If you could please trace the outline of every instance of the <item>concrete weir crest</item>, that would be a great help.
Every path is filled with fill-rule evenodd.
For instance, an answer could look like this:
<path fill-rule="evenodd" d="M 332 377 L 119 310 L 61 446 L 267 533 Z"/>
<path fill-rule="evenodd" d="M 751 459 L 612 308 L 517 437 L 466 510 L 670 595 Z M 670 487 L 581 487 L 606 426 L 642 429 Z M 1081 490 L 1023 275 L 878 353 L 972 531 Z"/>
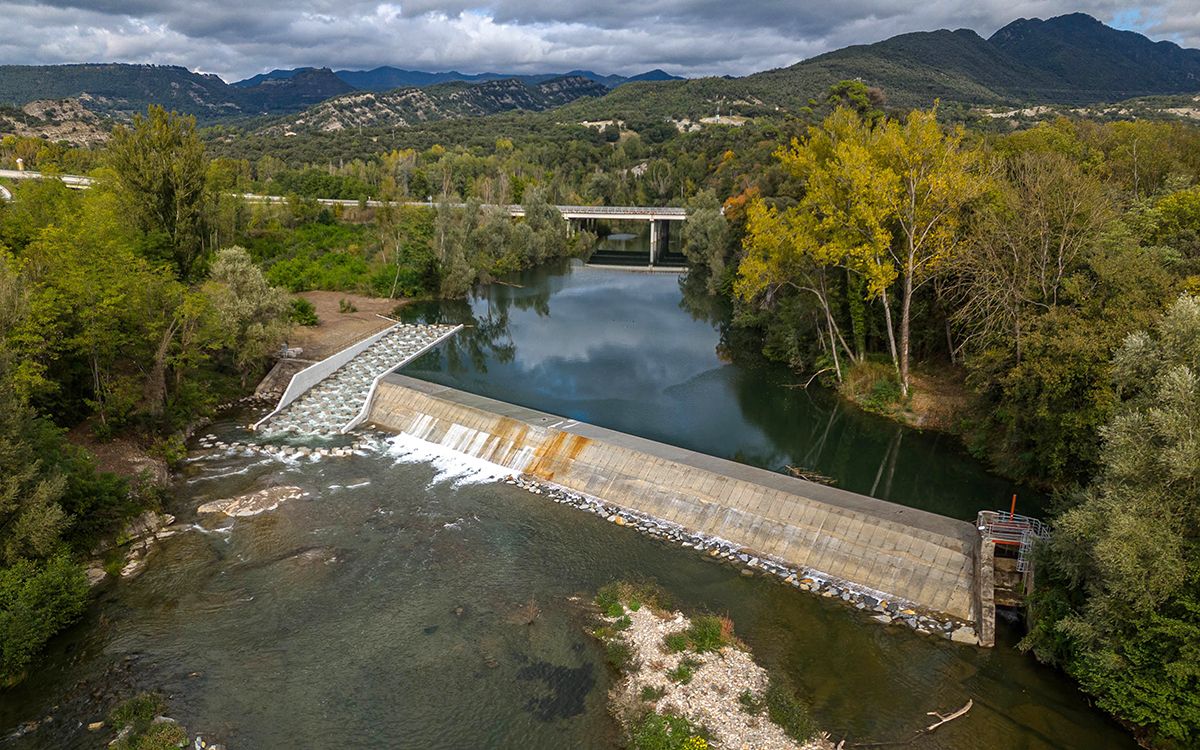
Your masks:
<path fill-rule="evenodd" d="M 811 570 L 959 620 L 977 622 L 979 609 L 976 579 L 978 533 L 972 524 L 930 513 L 509 404 L 393 373 L 380 379 L 366 421 L 383 429 L 402 433 L 554 483 L 632 511 L 673 522 L 698 533 L 730 540 L 759 554 Z"/>

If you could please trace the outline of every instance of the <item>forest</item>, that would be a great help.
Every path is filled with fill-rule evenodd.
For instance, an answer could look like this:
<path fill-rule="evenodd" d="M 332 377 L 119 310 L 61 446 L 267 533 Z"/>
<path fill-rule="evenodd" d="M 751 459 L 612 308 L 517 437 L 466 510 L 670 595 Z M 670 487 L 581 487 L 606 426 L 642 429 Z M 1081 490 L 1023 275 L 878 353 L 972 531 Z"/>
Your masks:
<path fill-rule="evenodd" d="M 129 432 L 173 455 L 186 425 L 254 381 L 291 321 L 286 293 L 324 288 L 386 297 L 465 296 L 474 285 L 560 255 L 586 255 L 595 237 L 567 234 L 553 203 L 685 205 L 692 211 L 683 238 L 693 279 L 733 305 L 723 335 L 755 337 L 766 356 L 840 391 L 866 409 L 921 426 L 921 401 L 955 403 L 952 419 L 940 424 L 998 472 L 1053 493 L 1054 536 L 1038 550 L 1039 580 L 1023 649 L 1061 668 L 1150 747 L 1191 747 L 1200 739 L 1200 373 L 1200 127 L 1179 122 L 1060 119 L 1006 132 L 952 125 L 940 109 L 890 109 L 882 92 L 843 81 L 797 117 L 769 116 L 686 132 L 656 118 L 588 126 L 517 114 L 430 124 L 410 129 L 271 139 L 206 128 L 157 109 L 119 129 L 106 147 L 85 151 L 18 137 L 0 141 L 0 163 L 97 176 L 101 186 L 81 195 L 50 181 L 18 186 L 18 200 L 0 210 L 0 375 L 5 403 L 0 455 L 7 479 L 0 496 L 0 627 L 5 677 L 19 675 L 45 640 L 80 612 L 87 594 L 74 561 L 103 534 L 155 499 L 132 492 L 126 480 L 96 473 L 85 454 L 64 440 L 63 429 L 85 423 L 99 435 Z M 325 208 L 315 197 L 432 199 L 433 207 Z M 246 204 L 232 193 L 286 194 L 283 206 Z M 516 223 L 488 204 L 522 203 L 528 218 Z"/>

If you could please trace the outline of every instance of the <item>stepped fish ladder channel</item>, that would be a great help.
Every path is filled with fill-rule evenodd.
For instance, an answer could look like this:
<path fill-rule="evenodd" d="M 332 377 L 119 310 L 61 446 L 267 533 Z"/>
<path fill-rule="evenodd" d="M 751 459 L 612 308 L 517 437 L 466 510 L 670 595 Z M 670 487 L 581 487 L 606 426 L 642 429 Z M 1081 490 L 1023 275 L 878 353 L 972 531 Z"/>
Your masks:
<path fill-rule="evenodd" d="M 612 748 L 620 742 L 604 701 L 612 679 L 577 602 L 611 579 L 653 576 L 686 610 L 726 612 L 764 667 L 786 673 L 812 702 L 818 725 L 849 743 L 905 739 L 934 712 L 975 702 L 972 711 L 914 746 L 942 748 L 1132 748 L 1135 744 L 1089 705 L 1066 679 L 1011 649 L 1016 634 L 1002 629 L 996 649 L 976 649 L 873 623 L 865 613 L 761 578 L 748 578 L 691 551 L 634 532 L 505 482 L 506 471 L 408 438 L 366 433 L 307 444 L 358 446 L 342 456 L 284 454 L 277 445 L 305 445 L 306 438 L 267 437 L 244 430 L 259 414 L 232 414 L 212 428 L 221 443 L 257 443 L 256 448 L 194 448 L 169 510 L 195 529 L 164 540 L 141 576 L 106 588 L 86 621 L 55 642 L 50 656 L 22 687 L 0 694 L 0 737 L 9 737 L 24 721 L 56 719 L 3 745 L 15 747 L 91 747 L 99 742 L 76 724 L 99 718 L 94 690 L 158 688 L 172 695 L 172 716 L 229 747 Z M 856 413 L 823 394 L 782 388 L 791 376 L 761 364 L 723 334 L 721 312 L 700 308 L 675 277 L 601 271 L 570 266 L 517 276 L 469 301 L 412 311 L 415 318 L 470 326 L 404 371 L 471 391 L 473 383 L 492 383 L 487 395 L 638 434 L 638 423 L 662 442 L 724 444 L 727 456 L 769 468 L 800 464 L 836 478 L 841 487 L 875 494 L 968 518 L 1012 489 L 954 450 L 952 441 L 908 431 L 895 440 L 892 425 Z M 200 504 L 270 487 L 295 486 L 303 493 L 265 514 L 229 519 L 195 513 Z M 530 601 L 541 614 L 526 625 Z"/>

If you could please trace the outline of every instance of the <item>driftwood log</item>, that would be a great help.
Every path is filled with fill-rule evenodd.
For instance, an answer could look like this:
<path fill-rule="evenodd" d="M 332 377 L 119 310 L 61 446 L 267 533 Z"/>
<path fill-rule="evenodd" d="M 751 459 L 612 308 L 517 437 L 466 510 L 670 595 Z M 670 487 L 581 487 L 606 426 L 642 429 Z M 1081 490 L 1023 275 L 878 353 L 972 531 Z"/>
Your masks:
<path fill-rule="evenodd" d="M 932 732 L 944 724 L 959 718 L 967 714 L 973 706 L 973 699 L 969 699 L 963 707 L 949 714 L 944 715 L 938 712 L 927 712 L 927 716 L 936 716 L 938 721 L 925 728 L 917 730 L 912 737 L 905 740 L 885 742 L 856 743 L 848 747 L 864 748 L 873 747 L 893 747 L 910 745 L 918 738 Z"/>

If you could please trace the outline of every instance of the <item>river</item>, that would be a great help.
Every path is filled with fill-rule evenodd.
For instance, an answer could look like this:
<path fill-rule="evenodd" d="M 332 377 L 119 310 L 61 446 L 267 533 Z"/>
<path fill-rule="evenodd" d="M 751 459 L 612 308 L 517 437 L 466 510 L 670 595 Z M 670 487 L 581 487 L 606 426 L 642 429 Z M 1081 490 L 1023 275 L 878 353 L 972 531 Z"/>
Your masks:
<path fill-rule="evenodd" d="M 711 562 L 498 481 L 491 472 L 386 436 L 371 436 L 370 447 L 349 458 L 281 459 L 247 451 L 199 452 L 184 466 L 170 510 L 194 528 L 162 542 L 143 575 L 106 587 L 84 621 L 56 640 L 35 675 L 0 699 L 0 744 L 17 748 L 99 747 L 102 738 L 81 728 L 118 694 L 158 688 L 171 696 L 172 713 L 195 733 L 243 748 L 614 748 L 620 740 L 603 700 L 612 680 L 577 601 L 612 579 L 652 577 L 686 609 L 728 613 L 760 664 L 787 674 L 811 702 L 817 722 L 835 738 L 858 742 L 903 740 L 929 721 L 926 711 L 951 711 L 973 698 L 972 712 L 912 746 L 964 750 L 1004 748 L 1134 748 L 1134 744 L 1061 676 L 1013 650 L 1016 633 L 1001 627 L 999 647 L 983 651 L 876 624 L 860 612 Z M 952 440 L 901 429 L 847 407 L 821 390 L 786 388 L 795 378 L 738 349 L 723 332 L 722 313 L 681 292 L 678 276 L 596 270 L 566 264 L 505 279 L 467 302 L 411 308 L 412 317 L 464 320 L 474 328 L 409 367 L 410 374 L 771 468 L 797 464 L 827 474 L 841 486 L 965 518 L 1002 502 L 1013 489 L 962 454 Z M 297 485 L 308 493 L 270 513 L 243 519 L 196 518 L 198 503 L 274 484 Z M 247 414 L 233 414 L 212 427 L 224 439 L 244 439 Z M 29 734 L 12 736 L 22 721 L 54 718 Z"/>

